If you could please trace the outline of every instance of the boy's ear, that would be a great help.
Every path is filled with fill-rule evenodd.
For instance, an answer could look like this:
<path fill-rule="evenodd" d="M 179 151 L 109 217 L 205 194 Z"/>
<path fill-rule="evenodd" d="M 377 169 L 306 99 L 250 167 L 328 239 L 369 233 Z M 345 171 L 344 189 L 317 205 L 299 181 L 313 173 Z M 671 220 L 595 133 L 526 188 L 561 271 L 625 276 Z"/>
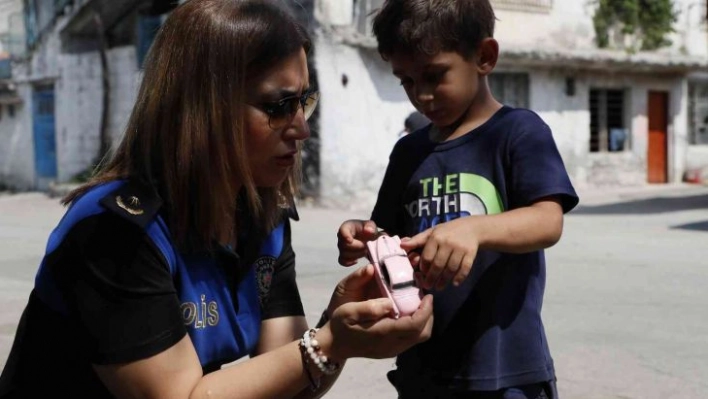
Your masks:
<path fill-rule="evenodd" d="M 498 42 L 493 38 L 489 37 L 482 40 L 477 51 L 477 63 L 478 73 L 483 76 L 485 76 L 492 72 L 495 67 L 498 60 L 499 50 Z"/>

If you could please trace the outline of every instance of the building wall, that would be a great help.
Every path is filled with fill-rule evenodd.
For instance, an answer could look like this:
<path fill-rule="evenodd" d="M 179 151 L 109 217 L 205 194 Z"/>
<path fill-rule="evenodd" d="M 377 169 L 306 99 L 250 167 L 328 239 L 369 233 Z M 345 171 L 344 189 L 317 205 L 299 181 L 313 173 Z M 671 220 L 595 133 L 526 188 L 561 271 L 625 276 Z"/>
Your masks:
<path fill-rule="evenodd" d="M 495 7 L 495 13 L 497 17 L 495 36 L 500 43 L 502 50 L 506 46 L 546 49 L 566 48 L 564 49 L 592 48 L 595 35 L 591 17 L 593 9 L 586 0 L 557 0 L 552 2 L 553 6 L 549 12 L 532 12 L 516 11 L 507 8 Z"/>
<path fill-rule="evenodd" d="M 35 171 L 33 142 L 31 134 L 31 112 L 30 107 L 24 104 L 16 104 L 15 109 L 15 117 L 9 117 L 7 110 L 7 106 L 3 106 L 3 115 L 0 121 L 0 185 L 4 188 L 10 188 L 22 191 L 34 188 L 34 177 Z M 18 94 L 24 98 L 31 95 L 27 87 L 19 87 Z"/>
<path fill-rule="evenodd" d="M 708 57 L 708 25 L 706 19 L 707 13 L 706 9 L 707 5 L 705 0 L 673 0 L 674 8 L 677 13 L 677 22 L 675 25 L 675 31 L 668 36 L 672 42 L 671 50 L 700 57 Z"/>
<path fill-rule="evenodd" d="M 6 33 L 10 30 L 9 21 L 9 16 L 12 14 L 18 13 L 22 11 L 22 0 L 0 0 L 0 36 Z M 3 50 L 2 43 L 0 43 L 0 52 L 4 51 Z"/>
<path fill-rule="evenodd" d="M 138 64 L 135 46 L 125 46 L 109 50 L 108 54 L 108 58 L 111 86 L 109 120 L 109 133 L 115 147 L 123 136 L 126 127 L 136 99 L 137 94 L 142 78 L 142 73 L 138 68 Z"/>
<path fill-rule="evenodd" d="M 595 3 L 584 0 L 558 0 L 552 1 L 553 6 L 549 12 L 531 12 L 517 11 L 512 8 L 504 7 L 492 0 L 497 18 L 495 37 L 500 41 L 502 50 L 505 46 L 545 49 L 595 49 L 595 34 L 592 18 L 595 8 Z M 660 50 L 665 53 L 679 53 L 702 57 L 708 56 L 708 39 L 706 19 L 706 2 L 702 0 L 673 0 L 674 10 L 677 15 L 677 21 L 674 27 L 675 31 L 667 36 L 672 42 L 671 47 Z"/>
<path fill-rule="evenodd" d="M 19 64 L 13 74 L 25 102 L 14 132 L 8 135 L 3 128 L 0 139 L 6 134 L 17 143 L 12 153 L 0 151 L 1 177 L 7 186 L 23 190 L 38 188 L 34 171 L 34 155 L 31 106 L 33 88 L 37 85 L 53 84 L 55 92 L 55 121 L 58 182 L 64 184 L 95 165 L 100 147 L 100 127 L 103 104 L 103 74 L 101 67 L 99 51 L 62 52 L 62 43 L 58 32 L 60 28 L 55 28 L 55 32 L 45 36 L 45 40 L 40 44 L 28 63 Z M 109 134 L 115 144 L 121 137 L 131 111 L 140 80 L 134 45 L 110 49 L 107 54 L 111 79 L 110 108 L 108 120 Z"/>
<path fill-rule="evenodd" d="M 523 72 L 529 75 L 529 108 L 537 112 L 550 126 L 571 178 L 576 186 L 646 185 L 648 140 L 647 97 L 650 90 L 669 91 L 669 182 L 679 182 L 687 162 L 700 157 L 700 151 L 689 151 L 686 76 L 638 73 L 566 70 L 562 65 L 550 67 L 524 67 L 501 62 L 498 72 Z M 405 118 L 412 108 L 386 63 L 382 62 L 374 50 L 345 44 L 330 32 L 318 35 L 317 62 L 322 94 L 320 129 L 321 141 L 322 181 L 321 200 L 326 205 L 334 205 L 369 211 L 374 201 L 391 150 Z M 496 35 L 502 49 L 511 47 L 535 50 L 571 50 L 594 49 L 593 7 L 584 0 L 553 1 L 551 12 L 543 13 L 513 11 L 499 8 Z M 589 151 L 590 129 L 589 92 L 591 88 L 625 88 L 628 112 L 627 121 L 631 134 L 629 150 L 619 153 L 593 153 Z M 705 31 L 705 5 L 688 7 L 694 0 L 679 0 L 676 9 L 680 12 L 673 47 L 662 52 L 687 54 L 702 58 L 708 48 Z M 319 3 L 316 15 L 322 24 L 341 25 L 348 23 L 349 2 L 339 0 L 323 1 Z M 575 94 L 570 96 L 565 93 L 566 77 L 575 79 Z M 340 81 L 344 73 L 349 79 L 345 88 Z"/>
<path fill-rule="evenodd" d="M 320 115 L 321 202 L 326 205 L 368 210 L 372 207 L 387 164 L 389 154 L 403 129 L 404 120 L 414 109 L 408 100 L 397 79 L 393 77 L 387 64 L 382 61 L 375 50 L 362 49 L 333 43 L 320 35 L 317 40 L 317 57 L 316 61 L 322 95 Z M 341 83 L 344 75 L 347 80 L 346 86 Z"/>
<path fill-rule="evenodd" d="M 58 56 L 58 63 L 61 67 L 60 76 L 56 83 L 56 120 L 58 176 L 58 182 L 68 182 L 75 176 L 85 171 L 95 160 L 100 147 L 100 143 L 98 134 L 102 109 L 102 74 L 99 54 L 95 52 Z"/>
<path fill-rule="evenodd" d="M 669 93 L 669 151 L 669 182 L 680 182 L 688 144 L 687 93 L 686 80 L 681 76 L 657 76 L 633 74 L 602 74 L 595 72 L 573 72 L 577 93 L 573 96 L 565 95 L 565 78 L 569 75 L 565 70 L 530 70 L 530 108 L 536 111 L 550 126 L 569 173 L 577 186 L 600 185 L 604 186 L 619 185 L 640 185 L 646 183 L 648 142 L 647 101 L 649 91 L 665 91 Z M 591 88 L 612 89 L 625 89 L 628 112 L 628 125 L 630 129 L 630 150 L 618 153 L 589 153 L 590 126 L 589 93 Z"/>
<path fill-rule="evenodd" d="M 59 182 L 66 182 L 95 165 L 100 147 L 100 126 L 103 107 L 103 74 L 101 70 L 100 55 L 97 51 L 77 54 L 63 54 L 58 57 L 61 67 L 61 76 L 57 81 L 57 143 Z M 134 102 L 140 78 L 137 66 L 135 46 L 126 46 L 108 50 L 107 54 L 110 79 L 109 110 L 107 124 L 108 133 L 115 146 L 122 136 Z"/>

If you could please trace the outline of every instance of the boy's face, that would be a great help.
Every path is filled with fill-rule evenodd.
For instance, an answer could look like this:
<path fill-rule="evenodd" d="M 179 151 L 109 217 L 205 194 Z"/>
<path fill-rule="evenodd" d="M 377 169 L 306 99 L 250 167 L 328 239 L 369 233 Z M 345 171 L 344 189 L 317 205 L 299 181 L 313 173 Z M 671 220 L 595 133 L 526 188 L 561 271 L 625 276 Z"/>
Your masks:
<path fill-rule="evenodd" d="M 453 124 L 466 114 L 477 96 L 480 86 L 480 76 L 486 75 L 486 69 L 479 67 L 478 56 L 474 54 L 466 58 L 456 52 L 448 51 L 442 51 L 433 56 L 418 53 L 414 54 L 396 53 L 388 57 L 395 76 L 399 78 L 412 104 L 438 127 L 445 127 Z"/>

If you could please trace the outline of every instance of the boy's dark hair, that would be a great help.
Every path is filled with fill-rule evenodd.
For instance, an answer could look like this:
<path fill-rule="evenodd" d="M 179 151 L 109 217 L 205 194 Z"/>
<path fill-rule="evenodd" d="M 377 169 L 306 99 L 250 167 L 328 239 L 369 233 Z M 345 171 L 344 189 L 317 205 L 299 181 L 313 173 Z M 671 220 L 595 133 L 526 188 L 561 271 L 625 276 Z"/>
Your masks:
<path fill-rule="evenodd" d="M 471 56 L 484 38 L 493 37 L 495 20 L 494 12 L 488 0 L 386 0 L 382 7 L 376 14 L 373 20 L 373 32 L 378 42 L 378 51 L 385 60 L 394 53 L 422 53 L 428 55 L 434 55 L 441 51 L 455 51 L 466 57 Z"/>

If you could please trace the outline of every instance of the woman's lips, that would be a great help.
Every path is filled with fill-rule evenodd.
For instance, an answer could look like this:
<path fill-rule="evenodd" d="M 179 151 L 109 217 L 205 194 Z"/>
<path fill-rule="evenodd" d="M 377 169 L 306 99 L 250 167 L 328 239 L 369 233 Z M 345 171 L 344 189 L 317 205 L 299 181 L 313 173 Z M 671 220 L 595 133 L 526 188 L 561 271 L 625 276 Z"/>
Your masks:
<path fill-rule="evenodd" d="M 291 153 L 281 156 L 275 158 L 278 165 L 282 167 L 289 167 L 294 165 L 295 161 L 295 157 L 296 153 Z"/>

